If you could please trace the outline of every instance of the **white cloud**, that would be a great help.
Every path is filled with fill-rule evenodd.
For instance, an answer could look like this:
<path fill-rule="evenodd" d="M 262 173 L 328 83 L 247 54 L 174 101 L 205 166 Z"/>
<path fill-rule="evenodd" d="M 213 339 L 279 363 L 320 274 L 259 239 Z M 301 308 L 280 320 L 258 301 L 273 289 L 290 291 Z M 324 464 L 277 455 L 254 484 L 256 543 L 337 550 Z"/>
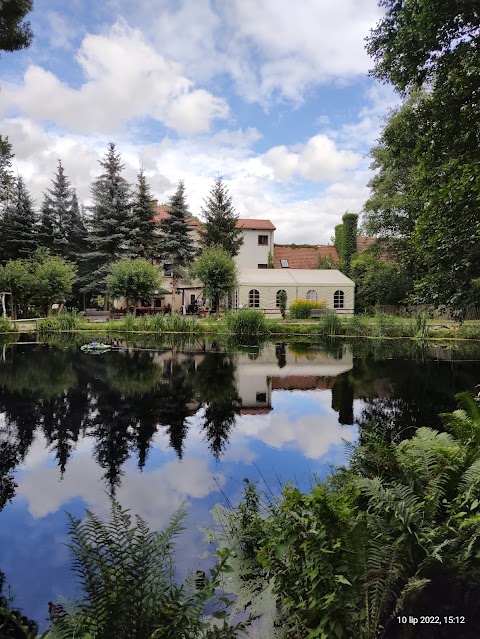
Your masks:
<path fill-rule="evenodd" d="M 141 516 L 155 529 L 163 528 L 182 501 L 190 499 L 203 499 L 223 485 L 225 479 L 220 474 L 215 480 L 208 468 L 208 460 L 193 457 L 183 462 L 173 461 L 165 463 L 162 467 L 149 472 L 139 473 L 137 469 L 127 467 L 120 487 L 116 495 L 122 506 Z M 76 455 L 70 460 L 62 481 L 58 481 L 58 468 L 41 464 L 36 460 L 32 468 L 24 471 L 18 478 L 17 496 L 27 500 L 30 514 L 35 518 L 42 518 L 59 510 L 73 498 L 80 498 L 85 501 L 87 507 L 103 518 L 108 514 L 109 500 L 107 493 L 103 490 L 102 469 L 92 457 L 92 443 L 88 442 L 90 450 L 77 451 Z"/>
<path fill-rule="evenodd" d="M 26 71 L 22 86 L 4 88 L 4 103 L 7 108 L 21 109 L 22 113 L 37 121 L 52 121 L 56 126 L 78 133 L 89 134 L 101 131 L 104 135 L 123 131 L 128 122 L 149 117 L 160 122 L 164 122 L 181 132 L 194 133 L 208 130 L 210 120 L 214 118 L 225 118 L 228 114 L 228 106 L 223 98 L 217 98 L 205 90 L 195 90 L 192 81 L 183 75 L 179 64 L 165 59 L 146 42 L 140 31 L 131 28 L 123 22 L 117 22 L 107 33 L 100 35 L 86 35 L 76 57 L 85 77 L 85 82 L 77 89 L 60 80 L 55 74 L 36 65 L 30 65 Z"/>
<path fill-rule="evenodd" d="M 261 158 L 265 164 L 272 168 L 274 177 L 282 182 L 286 182 L 296 175 L 315 182 L 322 182 L 337 179 L 342 176 L 343 172 L 348 169 L 355 169 L 362 157 L 348 150 L 339 150 L 331 139 L 322 133 L 309 139 L 307 143 L 298 151 L 293 151 L 284 146 L 273 147 Z"/>

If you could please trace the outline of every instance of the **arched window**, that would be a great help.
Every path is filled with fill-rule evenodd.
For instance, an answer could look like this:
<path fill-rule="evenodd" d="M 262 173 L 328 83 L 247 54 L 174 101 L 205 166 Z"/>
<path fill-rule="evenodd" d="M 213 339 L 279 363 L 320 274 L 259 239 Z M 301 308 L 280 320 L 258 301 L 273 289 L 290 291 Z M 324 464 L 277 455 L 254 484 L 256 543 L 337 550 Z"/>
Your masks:
<path fill-rule="evenodd" d="M 316 302 L 317 300 L 317 292 L 314 290 L 309 290 L 306 295 L 306 299 L 310 301 Z"/>
<path fill-rule="evenodd" d="M 286 296 L 286 291 L 282 289 L 280 290 L 278 290 L 276 294 L 276 307 L 279 308 L 280 306 L 280 298 L 281 294 L 285 294 Z"/>
<path fill-rule="evenodd" d="M 255 308 L 259 308 L 260 306 L 260 300 L 259 291 L 255 289 L 253 289 L 249 291 L 249 307 Z"/>
<path fill-rule="evenodd" d="M 341 290 L 337 290 L 334 294 L 334 309 L 343 309 L 344 307 L 344 292 Z"/>

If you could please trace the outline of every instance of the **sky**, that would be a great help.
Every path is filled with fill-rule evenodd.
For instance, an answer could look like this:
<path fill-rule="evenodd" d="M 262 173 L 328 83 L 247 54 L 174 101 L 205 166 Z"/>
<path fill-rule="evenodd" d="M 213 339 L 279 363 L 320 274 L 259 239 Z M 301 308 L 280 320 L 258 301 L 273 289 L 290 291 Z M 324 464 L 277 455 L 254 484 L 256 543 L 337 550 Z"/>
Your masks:
<path fill-rule="evenodd" d="M 132 184 L 143 167 L 155 198 L 166 203 L 181 179 L 185 181 L 187 200 L 192 214 L 199 215 L 216 176 L 225 179 L 239 217 L 270 219 L 276 226 L 275 243 L 328 244 L 345 210 L 360 214 L 369 192 L 367 184 L 372 175 L 368 153 L 378 137 L 383 119 L 399 100 L 390 88 L 367 76 L 372 64 L 364 49 L 364 39 L 382 15 L 376 0 L 142 0 L 69 0 L 34 0 L 34 11 L 28 16 L 35 37 L 30 49 L 0 55 L 0 131 L 13 145 L 15 171 L 23 175 L 38 207 L 54 175 L 59 157 L 81 201 L 88 205 L 92 180 L 101 172 L 100 162 L 109 142 L 115 142 L 125 164 L 124 175 Z"/>

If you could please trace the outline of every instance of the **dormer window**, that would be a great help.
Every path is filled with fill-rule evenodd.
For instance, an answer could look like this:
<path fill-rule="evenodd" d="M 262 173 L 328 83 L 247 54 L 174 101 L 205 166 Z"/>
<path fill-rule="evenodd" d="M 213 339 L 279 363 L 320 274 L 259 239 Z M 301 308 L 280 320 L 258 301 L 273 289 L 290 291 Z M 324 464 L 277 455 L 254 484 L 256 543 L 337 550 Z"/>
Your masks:
<path fill-rule="evenodd" d="M 258 245 L 261 246 L 268 246 L 268 235 L 258 235 Z"/>

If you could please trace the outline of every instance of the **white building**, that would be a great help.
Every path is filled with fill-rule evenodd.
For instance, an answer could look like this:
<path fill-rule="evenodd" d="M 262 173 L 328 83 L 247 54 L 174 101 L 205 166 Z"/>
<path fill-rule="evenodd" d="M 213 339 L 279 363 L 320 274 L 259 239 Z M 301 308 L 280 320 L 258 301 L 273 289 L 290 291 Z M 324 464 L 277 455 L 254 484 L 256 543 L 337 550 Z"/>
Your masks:
<path fill-rule="evenodd" d="M 239 269 L 238 280 L 239 284 L 235 292 L 234 305 L 239 308 L 255 308 L 271 315 L 280 315 L 278 295 L 282 289 L 287 293 L 287 309 L 295 299 L 308 299 L 312 301 L 325 301 L 328 309 L 332 309 L 338 314 L 350 316 L 354 314 L 354 301 L 355 283 L 338 270 L 300 269 L 263 269 Z"/>
<path fill-rule="evenodd" d="M 260 219 L 244 219 L 240 218 L 237 222 L 236 226 L 243 230 L 244 241 L 239 253 L 235 259 L 238 269 L 248 268 L 267 269 L 268 265 L 269 254 L 273 255 L 275 227 L 270 220 Z"/>

